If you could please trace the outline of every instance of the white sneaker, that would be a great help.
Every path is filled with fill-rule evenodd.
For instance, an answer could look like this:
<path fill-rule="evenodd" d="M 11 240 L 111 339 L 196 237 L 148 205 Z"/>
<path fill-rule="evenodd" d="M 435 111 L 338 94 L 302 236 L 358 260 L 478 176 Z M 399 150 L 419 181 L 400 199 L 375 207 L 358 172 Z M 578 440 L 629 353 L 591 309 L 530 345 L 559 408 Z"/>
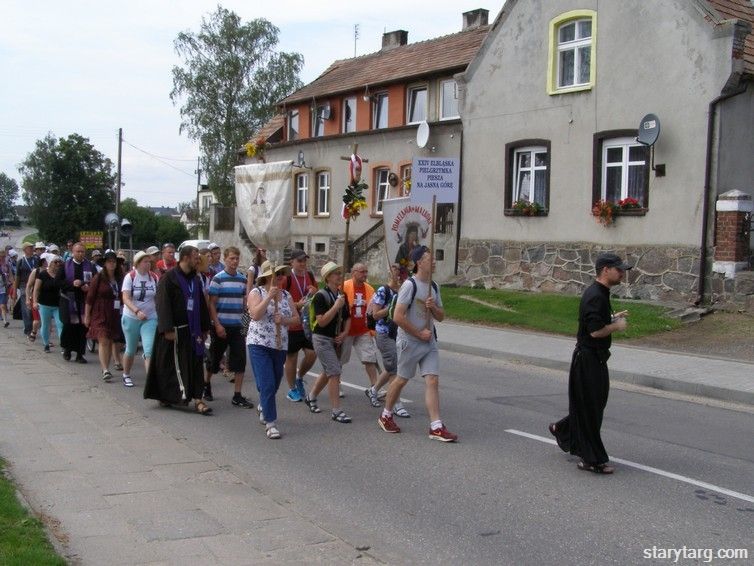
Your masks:
<path fill-rule="evenodd" d="M 257 405 L 257 409 L 260 423 L 264 425 L 266 425 L 267 424 L 262 411 L 261 405 Z"/>
<path fill-rule="evenodd" d="M 123 379 L 123 385 L 126 387 L 132 387 L 135 385 L 134 384 L 130 376 L 126 376 L 124 375 L 122 379 Z"/>

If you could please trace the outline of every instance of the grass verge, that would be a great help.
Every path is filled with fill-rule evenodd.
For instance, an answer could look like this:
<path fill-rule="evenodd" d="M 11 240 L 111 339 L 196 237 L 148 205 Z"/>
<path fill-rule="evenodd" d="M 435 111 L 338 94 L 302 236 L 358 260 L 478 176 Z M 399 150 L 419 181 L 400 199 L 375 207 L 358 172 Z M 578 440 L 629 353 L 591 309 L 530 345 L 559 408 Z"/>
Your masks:
<path fill-rule="evenodd" d="M 482 289 L 463 287 L 443 287 L 441 292 L 446 315 L 456 321 L 511 327 L 564 335 L 575 336 L 578 324 L 578 312 L 580 297 L 567 295 L 534 293 L 496 289 Z M 616 340 L 638 338 L 678 328 L 681 324 L 678 320 L 667 317 L 668 308 L 632 301 L 610 300 L 614 311 L 629 310 L 629 326 L 625 333 L 617 333 L 612 337 Z"/>
<path fill-rule="evenodd" d="M 0 458 L 0 564 L 8 566 L 37 566 L 57 565 L 62 566 L 66 564 L 65 560 L 57 554 L 48 540 L 42 522 L 31 516 L 17 499 L 15 488 L 3 472 L 5 464 Z"/>

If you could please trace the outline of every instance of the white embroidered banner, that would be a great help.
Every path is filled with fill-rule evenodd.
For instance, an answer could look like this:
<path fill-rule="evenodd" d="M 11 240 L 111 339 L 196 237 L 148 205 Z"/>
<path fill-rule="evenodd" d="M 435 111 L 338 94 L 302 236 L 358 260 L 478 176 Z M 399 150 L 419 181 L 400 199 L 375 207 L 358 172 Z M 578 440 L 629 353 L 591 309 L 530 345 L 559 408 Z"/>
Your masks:
<path fill-rule="evenodd" d="M 429 245 L 432 226 L 431 204 L 413 202 L 409 197 L 382 200 L 385 231 L 385 238 L 388 257 L 391 263 L 398 263 L 403 270 L 410 269 L 409 258 L 411 250 L 418 245 Z"/>
<path fill-rule="evenodd" d="M 235 167 L 235 179 L 236 201 L 240 221 L 250 239 L 257 245 L 272 250 L 282 250 L 290 241 L 291 214 L 293 209 L 291 181 L 292 177 L 292 161 L 275 162 L 244 165 Z"/>

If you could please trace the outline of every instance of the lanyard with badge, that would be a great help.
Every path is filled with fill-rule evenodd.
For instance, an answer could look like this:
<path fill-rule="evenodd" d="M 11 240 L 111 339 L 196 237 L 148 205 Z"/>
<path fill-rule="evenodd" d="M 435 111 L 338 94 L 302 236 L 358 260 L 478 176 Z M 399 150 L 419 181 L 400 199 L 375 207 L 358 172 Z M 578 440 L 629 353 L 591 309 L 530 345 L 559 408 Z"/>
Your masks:
<path fill-rule="evenodd" d="M 113 293 L 114 302 L 113 300 L 114 310 L 120 311 L 121 306 L 120 305 L 117 282 L 113 281 L 110 281 L 109 284 Z"/>
<path fill-rule="evenodd" d="M 188 286 L 189 296 L 187 299 L 187 311 L 193 311 L 194 307 L 194 298 L 193 298 L 195 279 L 194 280 L 193 278 Z"/>

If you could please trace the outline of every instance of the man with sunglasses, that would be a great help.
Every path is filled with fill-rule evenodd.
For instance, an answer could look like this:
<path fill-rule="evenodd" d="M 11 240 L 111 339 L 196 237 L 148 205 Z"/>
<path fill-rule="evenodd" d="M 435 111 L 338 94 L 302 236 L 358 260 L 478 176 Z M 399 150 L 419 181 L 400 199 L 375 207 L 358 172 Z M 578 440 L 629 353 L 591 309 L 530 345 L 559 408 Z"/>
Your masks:
<path fill-rule="evenodd" d="M 595 263 L 596 279 L 583 293 L 580 304 L 577 343 L 572 359 L 569 377 L 569 414 L 558 422 L 549 424 L 549 431 L 556 439 L 559 447 L 564 451 L 580 457 L 579 469 L 600 474 L 612 474 L 615 470 L 609 463 L 609 459 L 601 439 L 600 431 L 609 390 L 609 377 L 607 361 L 610 356 L 611 333 L 624 331 L 627 327 L 627 311 L 613 313 L 610 301 L 610 289 L 623 281 L 626 271 L 633 267 L 614 254 L 605 253 L 598 256 Z"/>

